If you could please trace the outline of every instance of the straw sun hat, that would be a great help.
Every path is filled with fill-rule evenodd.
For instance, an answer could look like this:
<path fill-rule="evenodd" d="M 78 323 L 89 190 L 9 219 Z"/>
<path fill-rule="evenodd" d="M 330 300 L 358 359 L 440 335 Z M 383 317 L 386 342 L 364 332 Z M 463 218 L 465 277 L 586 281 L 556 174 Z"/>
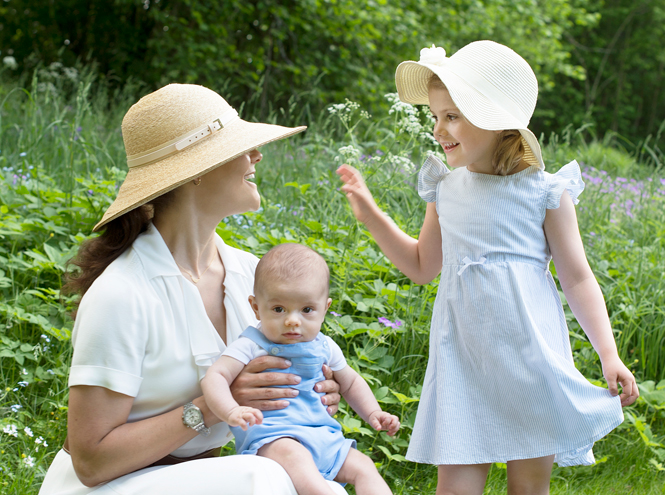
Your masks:
<path fill-rule="evenodd" d="M 527 127 L 534 110 L 538 94 L 538 83 L 532 69 L 524 59 L 510 48 L 492 41 L 484 40 L 470 43 L 448 58 L 443 48 L 433 46 L 420 51 L 420 61 L 407 61 L 400 64 L 396 71 L 396 83 L 399 97 L 404 102 L 414 104 L 429 104 L 428 83 L 432 73 L 436 74 L 447 88 L 452 99 L 466 119 L 476 127 L 487 130 L 505 130 L 514 129 L 520 132 L 525 150 L 524 161 L 543 170 L 544 164 L 540 147 L 537 138 Z"/>
<path fill-rule="evenodd" d="M 122 122 L 122 133 L 126 151 L 129 170 L 115 200 L 93 230 L 97 231 L 108 222 L 135 208 L 260 146 L 305 131 L 305 126 L 291 128 L 268 124 L 247 122 L 239 118 L 238 113 L 217 93 L 202 86 L 186 84 L 170 84 L 142 98 L 129 109 Z"/>

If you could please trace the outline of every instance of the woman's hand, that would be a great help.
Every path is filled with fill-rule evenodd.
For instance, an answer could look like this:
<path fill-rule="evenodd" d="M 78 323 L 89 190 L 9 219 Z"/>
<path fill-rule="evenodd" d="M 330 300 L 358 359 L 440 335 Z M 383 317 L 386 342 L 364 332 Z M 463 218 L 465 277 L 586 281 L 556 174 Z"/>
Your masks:
<path fill-rule="evenodd" d="M 263 411 L 282 409 L 288 406 L 289 402 L 285 400 L 275 400 L 279 399 L 292 398 L 298 395 L 298 391 L 291 388 L 281 388 L 277 386 L 297 385 L 301 380 L 299 376 L 292 374 L 276 372 L 261 373 L 267 369 L 285 369 L 291 366 L 290 362 L 282 358 L 271 356 L 262 356 L 251 361 L 246 365 L 241 373 L 235 378 L 230 387 L 232 395 L 239 405 L 252 407 Z"/>
<path fill-rule="evenodd" d="M 336 172 L 344 183 L 341 189 L 346 195 L 355 216 L 359 221 L 365 224 L 375 215 L 380 214 L 380 211 L 374 200 L 361 175 L 355 168 L 347 164 L 343 164 L 338 168 Z"/>
<path fill-rule="evenodd" d="M 340 386 L 333 378 L 333 372 L 327 365 L 323 365 L 322 370 L 326 379 L 325 381 L 318 382 L 314 387 L 316 392 L 327 394 L 321 398 L 322 403 L 327 406 L 327 411 L 330 416 L 334 415 L 338 410 L 338 406 L 341 399 L 340 390 Z"/>
<path fill-rule="evenodd" d="M 607 382 L 610 393 L 614 396 L 618 395 L 618 383 L 622 388 L 622 392 L 620 396 L 622 407 L 628 406 L 635 402 L 639 395 L 639 391 L 634 376 L 617 355 L 616 358 L 602 362 L 603 374 Z"/>

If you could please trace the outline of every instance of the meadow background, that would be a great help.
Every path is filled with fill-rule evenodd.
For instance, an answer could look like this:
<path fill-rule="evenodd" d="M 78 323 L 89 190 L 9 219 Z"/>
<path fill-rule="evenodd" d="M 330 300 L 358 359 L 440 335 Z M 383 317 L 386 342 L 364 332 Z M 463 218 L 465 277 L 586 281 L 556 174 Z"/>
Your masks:
<path fill-rule="evenodd" d="M 665 101 L 661 89 L 665 57 L 654 40 L 663 39 L 665 1 L 440 1 L 438 10 L 423 1 L 232 1 L 215 4 L 194 0 L 37 1 L 5 0 L 0 6 L 0 370 L 0 493 L 37 494 L 43 475 L 66 435 L 67 390 L 73 299 L 60 293 L 67 263 L 114 197 L 127 168 L 119 125 L 125 112 L 142 95 L 169 81 L 204 83 L 228 97 L 246 119 L 310 126 L 304 135 L 264 147 L 256 178 L 263 199 L 260 212 L 228 218 L 217 229 L 227 243 L 261 255 L 277 242 L 303 241 L 324 255 L 331 267 L 333 304 L 324 328 L 344 349 L 351 364 L 365 376 L 383 406 L 402 418 L 403 428 L 395 439 L 373 432 L 343 405 L 337 416 L 348 435 L 357 439 L 360 449 L 371 455 L 397 494 L 434 494 L 435 468 L 404 461 L 427 359 L 429 323 L 438 280 L 424 286 L 413 285 L 385 259 L 362 226 L 355 223 L 333 170 L 344 161 L 361 168 L 379 203 L 405 231 L 416 236 L 426 210 L 415 189 L 418 167 L 429 152 L 438 152 L 428 135 L 431 123 L 426 110 L 397 102 L 391 75 L 400 59 L 417 59 L 418 49 L 434 42 L 451 52 L 474 39 L 489 38 L 512 45 L 536 68 L 542 92 L 532 124 L 539 136 L 550 173 L 574 158 L 581 164 L 586 185 L 577 212 L 589 260 L 603 290 L 621 357 L 637 377 L 642 397 L 625 411 L 626 422 L 595 446 L 596 466 L 553 469 L 552 494 L 665 494 Z M 598 358 L 562 297 L 577 367 L 593 382 L 605 387 Z M 505 465 L 493 465 L 485 493 L 505 493 Z"/>

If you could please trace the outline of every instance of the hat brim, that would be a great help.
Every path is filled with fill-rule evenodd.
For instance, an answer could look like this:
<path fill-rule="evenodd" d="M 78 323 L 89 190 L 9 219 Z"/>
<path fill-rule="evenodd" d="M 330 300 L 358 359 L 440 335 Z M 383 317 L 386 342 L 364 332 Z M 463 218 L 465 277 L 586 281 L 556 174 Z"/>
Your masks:
<path fill-rule="evenodd" d="M 521 134 L 529 148 L 525 152 L 524 160 L 531 165 L 541 169 L 545 168 L 540 146 L 536 137 L 525 125 L 458 76 L 444 67 L 412 61 L 405 61 L 398 66 L 395 77 L 398 94 L 401 101 L 413 104 L 429 104 L 429 96 L 428 83 L 432 74 L 436 74 L 446 87 L 453 101 L 467 120 L 476 127 L 487 130 L 518 130 Z"/>
<path fill-rule="evenodd" d="M 124 214 L 172 190 L 189 181 L 231 161 L 248 152 L 264 145 L 299 133 L 305 130 L 306 126 L 292 128 L 269 124 L 247 122 L 241 119 L 236 120 L 207 138 L 158 162 L 130 168 L 119 190 L 116 198 L 104 214 L 100 222 L 92 229 L 97 232 L 102 226 Z"/>

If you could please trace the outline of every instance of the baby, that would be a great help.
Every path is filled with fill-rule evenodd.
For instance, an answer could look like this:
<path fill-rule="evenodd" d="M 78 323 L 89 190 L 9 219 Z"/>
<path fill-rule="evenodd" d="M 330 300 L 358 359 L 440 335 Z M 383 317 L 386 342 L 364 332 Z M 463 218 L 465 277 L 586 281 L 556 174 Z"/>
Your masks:
<path fill-rule="evenodd" d="M 207 403 L 216 416 L 230 425 L 236 438 L 236 452 L 243 454 L 256 454 L 270 458 L 282 465 L 291 478 L 299 495 L 320 494 L 334 494 L 326 480 L 353 484 L 358 495 L 391 494 L 389 487 L 379 474 L 372 460 L 355 449 L 355 441 L 343 438 L 340 424 L 329 416 L 313 385 L 323 380 L 322 366 L 327 363 L 340 387 L 341 394 L 350 406 L 376 430 L 386 430 L 389 435 L 394 435 L 400 427 L 398 417 L 382 411 L 365 380 L 347 364 L 340 348 L 334 341 L 319 332 L 331 302 L 329 296 L 329 270 L 324 259 L 308 247 L 298 244 L 283 244 L 275 247 L 263 256 L 256 268 L 254 294 L 249 300 L 259 322 L 258 328 L 248 327 L 237 341 L 231 343 L 222 356 L 208 371 L 201 384 Z M 301 376 L 301 382 L 295 386 L 299 392 L 286 409 L 262 412 L 255 408 L 240 406 L 231 395 L 229 386 L 249 361 L 266 354 L 283 357 L 291 363 L 290 369 L 269 371 L 293 373 Z"/>

